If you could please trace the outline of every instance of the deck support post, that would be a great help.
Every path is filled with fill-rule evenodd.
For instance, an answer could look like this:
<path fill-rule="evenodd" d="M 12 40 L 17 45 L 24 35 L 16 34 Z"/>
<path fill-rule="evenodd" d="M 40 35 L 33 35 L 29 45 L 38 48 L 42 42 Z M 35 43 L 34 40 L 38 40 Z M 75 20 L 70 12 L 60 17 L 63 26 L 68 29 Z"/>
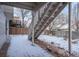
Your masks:
<path fill-rule="evenodd" d="M 32 45 L 34 45 L 34 38 L 35 40 L 34 33 L 34 27 L 35 15 L 35 11 L 32 11 Z"/>
<path fill-rule="evenodd" d="M 68 44 L 69 54 L 71 54 L 71 42 L 72 36 L 71 25 L 71 2 L 69 2 L 68 10 L 69 8 L 68 13 L 69 27 L 69 35 Z"/>

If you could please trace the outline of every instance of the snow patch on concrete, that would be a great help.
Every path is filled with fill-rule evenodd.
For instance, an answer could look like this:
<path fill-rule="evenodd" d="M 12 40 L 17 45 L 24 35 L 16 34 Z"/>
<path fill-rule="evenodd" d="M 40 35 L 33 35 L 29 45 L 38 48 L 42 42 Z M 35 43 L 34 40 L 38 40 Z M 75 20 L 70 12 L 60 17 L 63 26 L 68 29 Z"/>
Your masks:
<path fill-rule="evenodd" d="M 38 39 L 46 42 L 51 44 L 52 41 L 57 47 L 64 48 L 67 52 L 68 50 L 68 41 L 64 40 L 64 38 L 62 37 L 53 36 L 45 35 L 40 35 L 38 38 Z M 77 43 L 73 44 L 75 43 L 72 43 L 72 52 L 75 56 L 79 56 L 79 41 L 78 39 Z"/>
<path fill-rule="evenodd" d="M 35 46 L 32 45 L 32 41 L 31 43 L 28 39 L 28 35 L 11 35 L 11 43 L 7 53 L 7 56 L 14 57 L 46 57 L 53 56 L 51 55 L 37 45 L 35 43 Z"/>

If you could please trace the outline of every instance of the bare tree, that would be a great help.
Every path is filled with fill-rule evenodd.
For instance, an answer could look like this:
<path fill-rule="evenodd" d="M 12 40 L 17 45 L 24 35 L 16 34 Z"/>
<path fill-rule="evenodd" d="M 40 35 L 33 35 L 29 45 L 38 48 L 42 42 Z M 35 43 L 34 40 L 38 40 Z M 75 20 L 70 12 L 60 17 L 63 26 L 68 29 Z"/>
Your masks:
<path fill-rule="evenodd" d="M 24 28 L 24 18 L 28 16 L 27 15 L 29 12 L 29 10 L 21 9 L 22 20 L 22 24 Z"/>
<path fill-rule="evenodd" d="M 79 28 L 79 24 L 78 26 L 79 22 L 79 19 L 78 21 L 79 18 L 78 19 L 79 14 L 79 3 L 78 3 L 74 5 L 74 9 L 73 12 L 75 20 L 76 30 L 77 32 Z"/>

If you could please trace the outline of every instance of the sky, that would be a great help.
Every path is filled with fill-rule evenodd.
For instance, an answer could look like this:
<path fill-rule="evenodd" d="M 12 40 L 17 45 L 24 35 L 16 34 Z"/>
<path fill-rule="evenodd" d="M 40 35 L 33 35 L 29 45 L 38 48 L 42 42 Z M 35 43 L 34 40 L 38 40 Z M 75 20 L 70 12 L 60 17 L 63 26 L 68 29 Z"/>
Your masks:
<path fill-rule="evenodd" d="M 66 14 L 68 13 L 68 4 L 63 10 L 62 12 Z M 70 3 L 72 4 L 71 7 L 72 5 L 72 9 L 73 11 L 73 6 L 77 3 L 75 2 Z"/>

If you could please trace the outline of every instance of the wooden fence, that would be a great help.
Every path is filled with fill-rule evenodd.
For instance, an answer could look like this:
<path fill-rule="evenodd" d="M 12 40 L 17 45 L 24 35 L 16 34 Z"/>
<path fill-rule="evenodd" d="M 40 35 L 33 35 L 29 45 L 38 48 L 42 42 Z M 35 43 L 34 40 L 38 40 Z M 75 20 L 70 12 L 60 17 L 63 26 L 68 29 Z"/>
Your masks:
<path fill-rule="evenodd" d="M 9 30 L 9 34 L 28 34 L 28 29 L 26 28 L 22 28 L 10 27 Z"/>

